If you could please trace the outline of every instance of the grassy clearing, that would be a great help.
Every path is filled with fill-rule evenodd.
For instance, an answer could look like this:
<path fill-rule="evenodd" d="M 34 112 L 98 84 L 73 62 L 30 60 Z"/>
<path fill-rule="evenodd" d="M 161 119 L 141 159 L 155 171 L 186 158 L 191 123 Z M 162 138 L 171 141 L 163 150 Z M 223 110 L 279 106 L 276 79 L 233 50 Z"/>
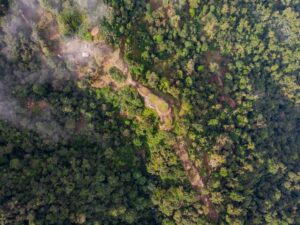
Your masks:
<path fill-rule="evenodd" d="M 172 118 L 168 118 L 164 120 L 164 123 L 162 127 L 160 127 L 164 130 L 168 130 L 167 131 L 172 129 L 173 127 L 173 122 Z"/>
<path fill-rule="evenodd" d="M 155 95 L 154 94 L 150 94 L 148 97 L 149 101 L 152 104 L 150 105 L 156 106 L 159 111 L 164 114 L 167 114 L 169 110 L 169 107 L 167 103 Z"/>

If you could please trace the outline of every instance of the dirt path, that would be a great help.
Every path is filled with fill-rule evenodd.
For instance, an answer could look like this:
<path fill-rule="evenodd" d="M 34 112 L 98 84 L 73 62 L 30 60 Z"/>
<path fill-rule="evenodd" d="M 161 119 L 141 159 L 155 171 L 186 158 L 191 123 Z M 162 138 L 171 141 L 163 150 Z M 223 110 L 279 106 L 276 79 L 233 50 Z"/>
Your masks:
<path fill-rule="evenodd" d="M 120 50 L 118 49 L 114 51 L 111 49 L 105 43 L 101 43 L 96 49 L 95 46 L 89 46 L 94 48 L 92 50 L 91 48 L 83 50 L 86 52 L 87 59 L 89 55 L 90 56 L 94 57 L 96 62 L 102 69 L 103 74 L 97 77 L 95 81 L 91 84 L 95 88 L 101 88 L 105 86 L 112 85 L 116 90 L 122 88 L 126 86 L 131 86 L 135 88 L 138 92 L 144 99 L 145 106 L 156 111 L 157 115 L 160 117 L 161 123 L 160 128 L 167 131 L 172 129 L 173 118 L 172 113 L 172 108 L 166 100 L 161 97 L 156 95 L 148 88 L 142 85 L 133 79 L 128 66 L 122 58 Z M 110 69 L 114 67 L 121 71 L 126 77 L 126 81 L 122 82 L 118 82 L 111 78 L 109 74 Z M 86 48 L 88 47 L 86 43 Z"/>
<path fill-rule="evenodd" d="M 129 71 L 129 68 L 122 58 L 119 49 L 107 57 L 105 61 L 101 64 L 104 68 L 104 72 L 108 73 L 111 67 L 115 67 L 119 69 L 127 78 L 125 82 L 120 85 L 115 81 L 108 75 L 101 77 L 103 85 L 113 84 L 116 88 L 120 88 L 127 85 L 135 87 L 140 95 L 144 98 L 145 106 L 155 110 L 159 116 L 162 122 L 161 129 L 166 130 L 171 130 L 172 126 L 171 124 L 173 120 L 172 109 L 168 102 L 162 98 L 156 95 L 148 88 L 138 83 L 137 81 L 133 80 L 132 76 Z M 198 169 L 192 161 L 189 156 L 184 138 L 180 137 L 176 140 L 178 140 L 178 144 L 174 148 L 178 157 L 181 162 L 189 180 L 192 186 L 197 192 L 199 194 L 199 198 L 202 202 L 209 210 L 208 216 L 213 220 L 217 222 L 219 215 L 210 199 L 209 195 L 202 193 L 206 189 L 206 185 L 204 179 L 200 174 Z"/>
<path fill-rule="evenodd" d="M 78 80 L 92 73 L 96 76 L 91 86 L 95 88 L 102 88 L 109 85 L 114 87 L 114 89 L 119 89 L 128 86 L 133 86 L 144 99 L 145 106 L 156 111 L 161 121 L 160 129 L 168 131 L 173 130 L 173 115 L 172 108 L 169 102 L 162 97 L 156 95 L 153 91 L 134 80 L 130 72 L 129 67 L 123 59 L 122 55 L 119 49 L 115 50 L 103 42 L 98 42 L 96 43 L 80 40 L 76 38 L 70 39 L 64 39 L 60 37 L 57 23 L 52 21 L 49 22 L 45 21 L 43 29 L 48 36 L 47 40 L 51 43 L 54 43 L 56 56 L 63 59 L 71 64 L 73 71 L 77 74 Z M 187 175 L 189 181 L 198 194 L 200 199 L 209 210 L 209 216 L 212 220 L 217 221 L 219 216 L 210 199 L 209 195 L 202 193 L 206 188 L 205 180 L 200 174 L 198 169 L 190 158 L 187 149 L 185 140 L 182 136 L 177 139 L 178 144 L 174 146 L 174 149 L 183 166 L 183 168 Z M 114 67 L 118 69 L 126 76 L 126 80 L 123 82 L 118 82 L 112 79 L 112 78 L 109 74 L 110 69 Z M 92 31 L 92 35 L 98 35 L 95 27 Z M 49 17 L 53 21 L 53 17 Z M 80 130 L 79 126 L 76 130 Z"/>
<path fill-rule="evenodd" d="M 183 137 L 178 137 L 180 138 L 177 138 L 178 143 L 174 146 L 176 153 L 181 162 L 187 176 L 192 186 L 199 195 L 199 198 L 205 206 L 209 209 L 209 213 L 208 214 L 211 219 L 215 221 L 218 221 L 219 215 L 210 199 L 209 195 L 205 194 L 203 194 L 203 190 L 205 190 L 206 186 L 204 178 L 199 174 L 199 170 L 198 169 L 195 165 L 190 159 L 187 149 L 186 144 Z"/>
<path fill-rule="evenodd" d="M 135 87 L 139 94 L 144 98 L 145 106 L 156 111 L 160 118 L 162 123 L 160 128 L 169 132 L 172 128 L 172 124 L 173 120 L 172 109 L 169 103 L 164 99 L 156 95 L 148 88 L 135 81 L 129 71 L 129 67 L 122 58 L 120 50 L 113 51 L 106 44 L 102 43 L 95 47 L 92 43 L 80 44 L 80 40 L 72 40 L 72 45 L 69 41 L 68 47 L 69 45 L 71 51 L 67 50 L 62 51 L 62 55 L 66 55 L 79 64 L 82 62 L 80 55 L 72 56 L 72 49 L 79 44 L 83 48 L 81 49 L 85 54 L 86 58 L 92 57 L 97 61 L 98 66 L 102 68 L 102 74 L 96 78 L 92 85 L 95 88 L 101 88 L 108 85 L 113 86 L 116 90 L 127 86 Z M 219 216 L 218 212 L 215 209 L 210 199 L 209 195 L 203 194 L 203 192 L 206 188 L 204 179 L 200 174 L 198 169 L 192 161 L 189 156 L 184 139 L 185 138 L 178 138 L 178 144 L 174 148 L 178 157 L 181 162 L 189 180 L 193 188 L 197 191 L 199 198 L 209 210 L 209 216 L 212 220 L 217 221 Z M 108 75 L 111 68 L 115 67 L 121 71 L 126 77 L 126 81 L 122 82 L 118 82 L 112 79 L 110 75 Z"/>
<path fill-rule="evenodd" d="M 228 60 L 222 57 L 220 52 L 218 51 L 211 51 L 206 54 L 206 65 L 209 69 L 211 63 L 216 63 L 214 64 L 218 65 L 218 69 L 217 69 L 212 77 L 211 81 L 217 86 L 221 93 L 220 94 L 219 101 L 222 103 L 226 103 L 233 109 L 237 108 L 237 104 L 236 102 L 229 94 L 225 92 L 224 83 L 224 79 L 225 75 L 228 70 Z"/>
<path fill-rule="evenodd" d="M 146 107 L 150 108 L 155 110 L 161 119 L 163 124 L 160 129 L 171 130 L 172 128 L 168 123 L 167 125 L 167 121 L 173 121 L 173 117 L 171 107 L 168 102 L 154 94 L 151 90 L 144 86 L 133 80 L 131 75 L 129 71 L 128 65 L 121 59 L 120 52 L 117 52 L 110 60 L 109 64 L 116 67 L 124 73 L 127 77 L 126 84 L 135 87 L 140 95 L 144 98 Z M 174 148 L 177 155 L 181 162 L 185 172 L 192 186 L 196 191 L 199 195 L 199 198 L 202 202 L 209 210 L 208 216 L 213 220 L 217 222 L 219 215 L 214 206 L 211 200 L 209 195 L 202 193 L 206 188 L 205 180 L 200 174 L 198 169 L 195 165 L 190 158 L 187 150 L 186 143 L 183 137 L 177 138 L 178 144 Z M 111 66 L 106 65 L 108 72 Z M 161 106 L 166 103 L 166 106 Z M 150 99 L 154 97 L 154 100 Z"/>

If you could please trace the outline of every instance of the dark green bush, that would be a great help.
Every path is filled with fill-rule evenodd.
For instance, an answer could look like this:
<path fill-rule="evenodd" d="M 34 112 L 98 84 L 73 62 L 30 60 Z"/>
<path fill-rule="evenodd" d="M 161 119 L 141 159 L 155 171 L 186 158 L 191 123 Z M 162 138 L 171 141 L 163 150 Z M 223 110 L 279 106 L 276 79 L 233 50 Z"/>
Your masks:
<path fill-rule="evenodd" d="M 68 8 L 68 10 L 64 10 L 59 14 L 58 19 L 59 24 L 61 32 L 65 35 L 68 36 L 77 33 L 80 29 L 84 22 L 84 17 L 82 13 L 77 10 L 73 9 L 69 10 Z"/>
<path fill-rule="evenodd" d="M 126 78 L 122 72 L 117 68 L 116 67 L 112 67 L 109 71 L 109 73 L 112 78 L 113 79 L 118 82 L 123 82 L 127 79 Z"/>

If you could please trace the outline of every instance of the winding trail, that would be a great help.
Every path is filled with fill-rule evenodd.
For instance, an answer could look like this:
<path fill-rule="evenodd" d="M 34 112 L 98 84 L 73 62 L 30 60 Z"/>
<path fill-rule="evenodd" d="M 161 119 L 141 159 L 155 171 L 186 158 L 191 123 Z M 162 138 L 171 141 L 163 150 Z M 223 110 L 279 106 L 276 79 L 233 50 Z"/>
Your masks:
<path fill-rule="evenodd" d="M 96 61 L 101 64 L 97 64 L 103 68 L 104 76 L 100 76 L 98 81 L 91 85 L 96 88 L 100 88 L 109 85 L 113 85 L 117 89 L 121 88 L 125 86 L 130 86 L 135 87 L 139 94 L 144 98 L 145 106 L 152 109 L 156 111 L 160 118 L 162 123 L 160 127 L 162 129 L 168 131 L 172 130 L 173 115 L 172 114 L 172 108 L 168 102 L 164 99 L 156 95 L 148 88 L 140 84 L 132 78 L 132 76 L 129 71 L 129 67 L 122 58 L 121 54 L 119 49 L 113 52 L 109 48 L 106 44 L 102 43 L 100 47 L 90 51 L 97 57 L 97 51 L 100 49 L 106 49 L 105 54 L 104 60 L 100 60 L 96 58 Z M 180 160 L 184 170 L 192 186 L 198 194 L 201 201 L 209 210 L 208 216 L 214 221 L 218 221 L 219 215 L 214 206 L 211 200 L 209 195 L 203 194 L 203 190 L 207 189 L 204 179 L 200 174 L 198 169 L 190 158 L 188 152 L 185 139 L 184 137 L 177 137 L 177 143 L 174 147 L 175 151 L 177 155 Z M 125 82 L 119 83 L 112 79 L 108 74 L 109 70 L 113 67 L 118 68 L 127 78 Z M 166 105 L 163 108 L 162 105 Z"/>
<path fill-rule="evenodd" d="M 173 127 L 172 126 L 173 121 L 172 108 L 166 100 L 156 95 L 148 88 L 142 85 L 133 79 L 128 66 L 121 57 L 120 50 L 113 51 L 109 46 L 104 43 L 98 44 L 97 48 L 91 43 L 85 43 L 79 40 L 72 40 L 71 42 L 77 42 L 75 46 L 86 46 L 82 49 L 85 57 L 94 57 L 99 67 L 102 67 L 102 74 L 98 75 L 95 80 L 91 85 L 95 88 L 102 88 L 109 85 L 112 86 L 117 90 L 126 86 L 133 86 L 144 99 L 145 106 L 156 111 L 160 118 L 161 122 L 160 130 L 171 131 Z M 218 221 L 219 215 L 210 199 L 209 195 L 202 193 L 206 189 L 206 185 L 204 179 L 200 174 L 198 169 L 190 158 L 187 149 L 185 139 L 182 137 L 178 137 L 177 140 L 178 143 L 173 147 L 181 163 L 191 185 L 198 194 L 199 199 L 209 210 L 208 216 L 214 221 Z M 126 81 L 122 83 L 113 80 L 109 74 L 108 76 L 109 70 L 114 67 L 118 68 L 126 77 Z M 70 58 L 79 64 L 83 62 L 78 55 L 78 52 L 74 52 L 75 56 L 69 51 L 64 50 L 60 53 L 65 57 L 73 56 Z M 74 46 L 74 44 L 69 43 L 70 46 Z M 70 48 L 74 50 L 79 48 Z M 165 105 L 165 107 L 161 107 L 161 105 Z"/>
<path fill-rule="evenodd" d="M 105 43 L 101 43 L 101 47 L 96 48 L 93 54 L 97 63 L 102 68 L 102 75 L 96 77 L 96 80 L 91 85 L 95 88 L 101 88 L 105 86 L 110 85 L 118 89 L 122 88 L 126 86 L 131 86 L 135 88 L 140 95 L 144 100 L 145 106 L 151 109 L 155 110 L 161 121 L 161 129 L 168 131 L 172 129 L 173 118 L 172 113 L 172 109 L 170 105 L 166 100 L 161 97 L 156 95 L 148 88 L 142 85 L 133 79 L 131 74 L 129 71 L 129 67 L 122 58 L 121 54 L 119 49 L 114 51 L 110 50 L 105 52 L 105 57 L 99 57 L 99 53 L 96 52 L 100 49 L 108 49 L 109 47 Z M 126 82 L 118 82 L 111 78 L 109 74 L 110 69 L 115 67 L 121 71 L 126 77 Z"/>
<path fill-rule="evenodd" d="M 122 57 L 120 49 L 114 50 L 109 46 L 103 42 L 90 42 L 81 40 L 76 38 L 68 39 L 60 37 L 57 23 L 53 16 L 49 16 L 47 22 L 44 22 L 40 28 L 46 35 L 47 41 L 55 47 L 51 50 L 55 53 L 55 57 L 63 59 L 71 65 L 71 69 L 77 74 L 79 80 L 92 73 L 94 76 L 94 80 L 91 85 L 93 88 L 102 88 L 109 85 L 110 86 L 117 90 L 126 86 L 131 86 L 135 88 L 139 94 L 144 98 L 145 106 L 156 111 L 161 121 L 160 129 L 167 131 L 171 131 L 173 128 L 173 124 L 174 118 L 171 104 L 165 99 L 155 94 L 153 91 L 134 80 L 127 64 Z M 218 221 L 219 215 L 210 199 L 209 195 L 203 193 L 206 188 L 205 180 L 200 174 L 198 169 L 190 158 L 184 137 L 178 137 L 174 149 L 192 186 L 198 194 L 199 200 L 209 209 L 208 216 L 214 221 Z M 115 67 L 121 71 L 126 77 L 126 82 L 118 82 L 112 79 L 109 73 L 110 69 Z M 98 31 L 95 27 L 92 31 L 93 36 L 97 35 Z M 38 23 L 46 18 L 39 18 Z M 44 10 L 47 15 L 50 13 Z"/>
<path fill-rule="evenodd" d="M 178 137 L 177 140 L 178 143 L 174 146 L 175 151 L 181 162 L 185 172 L 192 186 L 199 195 L 199 198 L 202 202 L 209 210 L 209 216 L 212 220 L 217 221 L 219 217 L 219 215 L 210 199 L 209 195 L 205 194 L 204 195 L 202 191 L 206 189 L 206 185 L 204 179 L 199 173 L 198 169 L 195 165 L 190 158 L 187 150 L 186 143 L 183 137 Z"/>

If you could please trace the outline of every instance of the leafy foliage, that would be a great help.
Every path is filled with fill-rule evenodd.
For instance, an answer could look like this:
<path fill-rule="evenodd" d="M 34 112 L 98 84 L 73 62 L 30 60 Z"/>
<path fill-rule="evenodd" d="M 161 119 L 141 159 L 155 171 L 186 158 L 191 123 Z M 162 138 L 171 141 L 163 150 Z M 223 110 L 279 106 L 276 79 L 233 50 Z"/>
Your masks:
<path fill-rule="evenodd" d="M 160 95 L 172 107 L 173 129 L 166 132 L 159 128 L 160 119 L 153 109 L 145 108 L 143 99 L 135 88 L 129 86 L 116 90 L 108 86 L 95 90 L 89 87 L 85 80 L 79 82 L 71 81 L 72 74 L 58 58 L 40 58 L 40 43 L 45 40 L 32 32 L 31 38 L 21 33 L 13 37 L 1 32 L 0 46 L 11 50 L 8 55 L 1 54 L 0 67 L 4 74 L 0 81 L 5 82 L 12 99 L 21 105 L 20 114 L 27 115 L 19 128 L 4 121 L 0 122 L 0 221 L 5 224 L 31 223 L 38 224 L 211 224 L 268 224 L 273 225 L 300 224 L 300 209 L 299 122 L 300 22 L 298 1 L 207 1 L 203 0 L 169 1 L 105 0 L 112 13 L 102 21 L 101 31 L 106 41 L 116 48 L 120 48 L 135 81 L 151 89 L 155 95 L 149 100 L 157 102 Z M 58 12 L 58 20 L 64 34 L 68 36 L 90 36 L 85 14 L 70 3 L 70 7 L 62 7 Z M 211 208 L 201 202 L 201 196 L 190 181 L 187 169 L 190 165 L 183 164 L 175 149 L 183 139 L 188 156 L 206 184 L 201 194 L 208 196 L 219 215 L 219 221 L 213 221 L 210 216 Z M 110 70 L 111 77 L 118 82 L 124 82 L 126 78 L 116 67 Z M 65 131 L 54 138 L 54 133 L 44 129 L 45 120 L 50 127 Z M 168 105 L 162 101 L 162 109 L 168 110 Z M 34 124 L 22 130 L 29 121 Z"/>

